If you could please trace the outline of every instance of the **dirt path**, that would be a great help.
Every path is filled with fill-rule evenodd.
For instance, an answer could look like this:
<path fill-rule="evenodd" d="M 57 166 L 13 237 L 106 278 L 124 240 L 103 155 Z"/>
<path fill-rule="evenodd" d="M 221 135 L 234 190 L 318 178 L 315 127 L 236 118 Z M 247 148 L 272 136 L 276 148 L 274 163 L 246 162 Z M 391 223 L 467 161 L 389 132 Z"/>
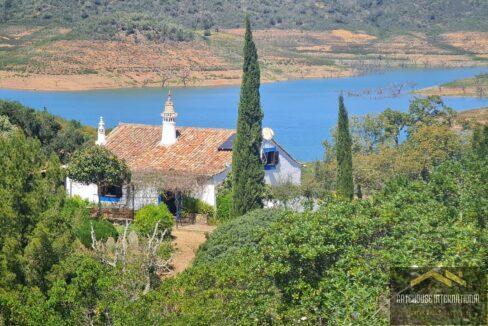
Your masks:
<path fill-rule="evenodd" d="M 170 276 L 172 276 L 180 273 L 190 266 L 200 245 L 206 241 L 205 233 L 210 233 L 216 228 L 212 226 L 196 224 L 194 225 L 189 225 L 173 229 L 172 234 L 175 237 L 174 242 L 176 251 L 173 262 L 174 270 Z"/>

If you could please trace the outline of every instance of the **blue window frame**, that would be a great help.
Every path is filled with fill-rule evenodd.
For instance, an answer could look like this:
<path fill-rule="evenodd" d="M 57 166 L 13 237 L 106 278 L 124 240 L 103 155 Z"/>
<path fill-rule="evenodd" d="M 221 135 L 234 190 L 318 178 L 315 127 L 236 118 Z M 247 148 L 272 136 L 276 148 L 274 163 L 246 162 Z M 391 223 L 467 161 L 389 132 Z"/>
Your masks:
<path fill-rule="evenodd" d="M 119 197 L 102 196 L 100 196 L 100 197 L 100 201 L 102 202 L 117 203 L 121 201 L 121 198 Z"/>
<path fill-rule="evenodd" d="M 279 162 L 279 152 L 276 147 L 269 147 L 263 149 L 263 160 L 265 164 L 265 170 L 274 170 L 278 164 Z"/>
<path fill-rule="evenodd" d="M 102 186 L 100 190 L 100 195 L 101 193 L 100 200 L 102 202 L 114 203 L 118 203 L 120 202 L 123 195 L 122 187 L 120 186 Z"/>

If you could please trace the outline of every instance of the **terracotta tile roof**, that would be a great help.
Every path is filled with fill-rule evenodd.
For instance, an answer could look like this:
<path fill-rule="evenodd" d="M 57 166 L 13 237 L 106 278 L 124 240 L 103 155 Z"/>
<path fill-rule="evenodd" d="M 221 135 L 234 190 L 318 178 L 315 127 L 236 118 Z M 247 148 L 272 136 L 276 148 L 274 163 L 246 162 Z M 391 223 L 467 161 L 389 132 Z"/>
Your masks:
<path fill-rule="evenodd" d="M 235 133 L 236 130 L 183 127 L 177 128 L 178 138 L 176 144 L 166 147 L 160 146 L 162 127 L 136 124 L 120 124 L 108 135 L 106 147 L 121 159 L 125 160 L 133 173 L 150 171 L 155 172 L 198 175 L 203 176 L 212 176 L 225 170 L 232 160 L 232 151 L 218 151 L 219 146 Z"/>

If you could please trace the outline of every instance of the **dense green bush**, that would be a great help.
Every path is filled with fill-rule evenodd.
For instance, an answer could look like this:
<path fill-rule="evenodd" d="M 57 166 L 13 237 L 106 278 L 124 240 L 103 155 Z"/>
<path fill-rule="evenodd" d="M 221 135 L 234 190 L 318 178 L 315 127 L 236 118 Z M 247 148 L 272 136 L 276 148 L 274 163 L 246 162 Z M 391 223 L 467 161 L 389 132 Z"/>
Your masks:
<path fill-rule="evenodd" d="M 216 200 L 216 219 L 220 222 L 222 222 L 227 221 L 231 219 L 232 211 L 232 193 L 229 191 L 222 191 L 224 192 L 218 194 Z"/>
<path fill-rule="evenodd" d="M 75 231 L 77 238 L 87 247 L 91 247 L 92 243 L 91 230 L 92 225 L 97 240 L 105 241 L 110 237 L 116 239 L 118 235 L 117 231 L 113 224 L 108 221 L 104 220 L 95 220 L 87 218 L 86 217 Z"/>
<path fill-rule="evenodd" d="M 238 251 L 245 248 L 253 248 L 262 239 L 270 225 L 276 221 L 285 213 L 279 210 L 267 209 L 262 209 L 251 212 L 242 217 L 237 218 L 219 227 L 205 243 L 201 247 L 196 258 L 195 263 L 202 262 L 207 262 L 217 260 L 223 256 L 232 256 Z"/>
<path fill-rule="evenodd" d="M 201 214 L 205 215 L 209 217 L 213 217 L 215 214 L 215 208 L 211 205 L 207 203 L 200 200 L 199 199 L 197 207 L 198 209 L 198 213 Z"/>
<path fill-rule="evenodd" d="M 161 205 L 149 205 L 142 208 L 136 213 L 134 222 L 133 226 L 135 230 L 141 234 L 148 235 L 152 234 L 154 230 L 156 223 L 159 222 L 159 226 L 160 230 L 169 229 L 174 225 L 174 220 L 173 216 L 164 203 L 159 204 Z"/>
<path fill-rule="evenodd" d="M 0 116 L 0 136 L 8 135 L 8 134 L 12 133 L 15 129 L 14 125 L 11 124 L 7 116 L 1 115 Z"/>
<path fill-rule="evenodd" d="M 184 214 L 186 213 L 201 214 L 205 215 L 209 217 L 213 217 L 215 213 L 215 211 L 214 207 L 199 199 L 198 199 L 191 197 L 184 197 L 183 202 L 183 208 Z"/>
<path fill-rule="evenodd" d="M 76 228 L 80 226 L 88 219 L 90 218 L 90 211 L 91 205 L 88 201 L 84 200 L 77 196 L 69 198 L 65 200 L 60 212 L 61 215 L 68 217 L 73 221 L 73 227 Z"/>
<path fill-rule="evenodd" d="M 60 210 L 60 215 L 64 216 L 71 221 L 75 236 L 79 239 L 81 243 L 89 249 L 92 245 L 91 229 L 92 225 L 95 232 L 96 239 L 104 241 L 110 237 L 117 238 L 118 234 L 117 230 L 112 223 L 105 220 L 96 220 L 91 218 L 90 215 L 91 204 L 85 200 L 77 197 L 66 199 L 63 206 Z"/>

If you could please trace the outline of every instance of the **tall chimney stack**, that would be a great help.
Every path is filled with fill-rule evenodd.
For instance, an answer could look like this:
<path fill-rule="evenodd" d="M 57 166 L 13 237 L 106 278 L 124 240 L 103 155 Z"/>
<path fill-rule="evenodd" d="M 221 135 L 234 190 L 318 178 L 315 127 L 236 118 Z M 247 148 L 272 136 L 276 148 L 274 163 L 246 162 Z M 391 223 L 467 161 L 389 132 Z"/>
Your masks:
<path fill-rule="evenodd" d="M 174 109 L 174 106 L 171 95 L 171 90 L 168 94 L 168 98 L 165 104 L 165 108 L 161 115 L 163 119 L 162 126 L 162 133 L 161 146 L 170 146 L 176 143 L 177 139 L 175 120 L 177 114 Z"/>
<path fill-rule="evenodd" d="M 105 124 L 103 120 L 103 117 L 100 117 L 100 120 L 98 126 L 98 134 L 97 138 L 96 145 L 102 146 L 106 145 L 105 125 Z"/>

